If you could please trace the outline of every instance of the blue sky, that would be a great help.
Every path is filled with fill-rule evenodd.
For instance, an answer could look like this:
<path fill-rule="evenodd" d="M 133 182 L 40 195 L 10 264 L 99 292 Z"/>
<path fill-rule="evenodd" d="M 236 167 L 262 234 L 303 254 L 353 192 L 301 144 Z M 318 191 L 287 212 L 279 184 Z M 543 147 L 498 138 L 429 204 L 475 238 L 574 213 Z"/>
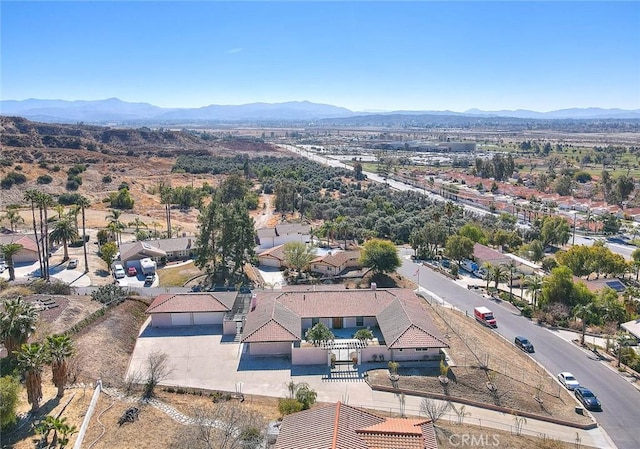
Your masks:
<path fill-rule="evenodd" d="M 277 2 L 148 2 L 29 2 L 4 0 L 1 9 L 0 99 L 102 99 L 111 97 L 169 107 L 198 107 L 213 104 L 236 104 L 303 100 L 338 105 L 354 110 L 410 110 L 525 109 L 544 111 L 573 107 L 640 108 L 640 2 L 549 2 L 428 2 L 315 2 L 299 1 Z"/>

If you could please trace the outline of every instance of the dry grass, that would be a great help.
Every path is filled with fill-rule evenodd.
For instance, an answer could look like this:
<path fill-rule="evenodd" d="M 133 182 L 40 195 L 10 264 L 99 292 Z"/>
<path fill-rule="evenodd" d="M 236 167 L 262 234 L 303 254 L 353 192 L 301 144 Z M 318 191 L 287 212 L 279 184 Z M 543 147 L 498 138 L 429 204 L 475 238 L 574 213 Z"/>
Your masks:
<path fill-rule="evenodd" d="M 496 397 L 492 395 L 487 387 L 489 376 L 495 376 L 493 383 L 498 387 L 499 405 L 505 407 L 583 424 L 592 423 L 591 417 L 575 414 L 575 408 L 577 404 L 570 393 L 564 389 L 529 357 L 492 331 L 478 324 L 471 318 L 462 313 L 437 306 L 433 309 L 428 305 L 424 306 L 428 308 L 442 334 L 448 336 L 447 341 L 450 347 L 447 351 L 455 364 L 449 371 L 448 393 L 452 398 L 459 397 L 489 404 L 496 404 Z M 400 367 L 398 387 L 411 390 L 445 394 L 445 390 L 438 380 L 439 369 L 417 369 Z M 386 369 L 369 372 L 370 383 L 392 387 Z M 543 402 L 543 407 L 534 397 L 539 396 Z"/>

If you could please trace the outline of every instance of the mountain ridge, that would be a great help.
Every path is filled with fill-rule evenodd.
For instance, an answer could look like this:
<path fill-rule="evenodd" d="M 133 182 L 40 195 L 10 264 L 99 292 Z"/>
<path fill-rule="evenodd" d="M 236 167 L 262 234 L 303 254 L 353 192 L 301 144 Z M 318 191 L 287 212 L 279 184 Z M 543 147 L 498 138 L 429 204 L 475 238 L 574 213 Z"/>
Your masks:
<path fill-rule="evenodd" d="M 528 119 L 640 119 L 640 109 L 627 110 L 618 108 L 609 109 L 596 107 L 582 108 L 571 108 L 542 112 L 524 109 L 488 111 L 475 108 L 460 112 L 453 111 L 413 110 L 380 111 L 376 112 L 352 111 L 343 107 L 307 101 L 292 101 L 276 103 L 257 102 L 239 105 L 217 105 L 213 104 L 196 108 L 165 108 L 142 102 L 127 102 L 114 97 L 102 100 L 70 100 L 50 99 L 0 100 L 0 115 L 16 115 L 35 120 L 70 122 L 91 122 L 95 123 L 137 121 L 193 121 L 292 120 L 308 120 L 380 115 L 443 115 L 473 117 L 504 117 Z"/>

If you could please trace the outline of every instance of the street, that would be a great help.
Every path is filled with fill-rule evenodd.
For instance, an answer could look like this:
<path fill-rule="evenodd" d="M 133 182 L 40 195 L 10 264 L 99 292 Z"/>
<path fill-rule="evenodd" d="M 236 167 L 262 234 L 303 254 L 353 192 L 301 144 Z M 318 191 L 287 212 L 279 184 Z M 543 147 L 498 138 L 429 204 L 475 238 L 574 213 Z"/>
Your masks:
<path fill-rule="evenodd" d="M 640 434 L 636 431 L 640 420 L 640 392 L 632 385 L 613 370 L 596 359 L 594 355 L 557 336 L 551 331 L 513 312 L 512 306 L 508 307 L 498 302 L 484 298 L 478 294 L 465 288 L 421 265 L 417 265 L 409 256 L 413 253 L 411 249 L 401 248 L 400 254 L 403 265 L 397 272 L 417 283 L 417 278 L 414 274 L 419 266 L 420 285 L 453 306 L 471 313 L 475 306 L 484 305 L 492 310 L 498 322 L 497 332 L 512 342 L 517 335 L 524 335 L 534 344 L 536 353 L 530 355 L 554 376 L 561 371 L 571 371 L 581 384 L 593 390 L 601 401 L 603 411 L 593 413 L 598 422 L 620 449 L 637 449 L 640 445 Z"/>

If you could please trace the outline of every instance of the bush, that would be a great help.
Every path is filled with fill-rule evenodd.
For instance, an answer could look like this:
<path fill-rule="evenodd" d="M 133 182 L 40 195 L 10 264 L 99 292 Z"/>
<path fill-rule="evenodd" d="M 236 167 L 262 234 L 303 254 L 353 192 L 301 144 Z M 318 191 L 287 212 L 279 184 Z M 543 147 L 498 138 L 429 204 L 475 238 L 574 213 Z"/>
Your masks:
<path fill-rule="evenodd" d="M 102 177 L 102 182 L 106 184 L 107 183 L 111 183 L 112 181 L 112 177 L 110 175 L 106 175 Z"/>
<path fill-rule="evenodd" d="M 295 399 L 284 398 L 280 398 L 278 402 L 278 410 L 283 416 L 298 412 L 303 410 L 303 404 Z"/>
<path fill-rule="evenodd" d="M 18 403 L 20 384 L 16 378 L 11 376 L 5 376 L 0 379 L 0 398 L 3 398 L 0 402 L 0 429 L 4 429 L 14 424 L 16 420 L 16 407 Z"/>
<path fill-rule="evenodd" d="M 0 182 L 0 186 L 4 189 L 10 189 L 15 183 L 16 185 L 25 183 L 28 180 L 24 174 L 14 171 L 10 171 Z"/>
<path fill-rule="evenodd" d="M 107 305 L 116 304 L 123 301 L 126 297 L 126 291 L 119 286 L 111 284 L 101 286 L 95 291 L 91 294 L 92 299 Z"/>
<path fill-rule="evenodd" d="M 71 293 L 71 287 L 63 282 L 58 280 L 52 279 L 48 283 L 43 279 L 37 279 L 29 285 L 30 289 L 36 294 L 68 295 L 72 294 Z"/>
<path fill-rule="evenodd" d="M 80 185 L 76 180 L 68 180 L 65 187 L 66 187 L 67 190 L 74 191 L 78 190 L 78 189 Z"/>
<path fill-rule="evenodd" d="M 532 318 L 533 314 L 533 309 L 529 306 L 527 306 L 522 309 L 522 316 L 526 317 L 527 318 Z"/>
<path fill-rule="evenodd" d="M 44 174 L 46 175 L 42 175 L 37 178 L 37 184 L 49 184 L 52 182 L 52 178 L 50 175 Z"/>
<path fill-rule="evenodd" d="M 79 194 L 73 193 L 62 193 L 58 198 L 58 203 L 62 205 L 70 205 L 77 204 L 81 196 Z"/>

